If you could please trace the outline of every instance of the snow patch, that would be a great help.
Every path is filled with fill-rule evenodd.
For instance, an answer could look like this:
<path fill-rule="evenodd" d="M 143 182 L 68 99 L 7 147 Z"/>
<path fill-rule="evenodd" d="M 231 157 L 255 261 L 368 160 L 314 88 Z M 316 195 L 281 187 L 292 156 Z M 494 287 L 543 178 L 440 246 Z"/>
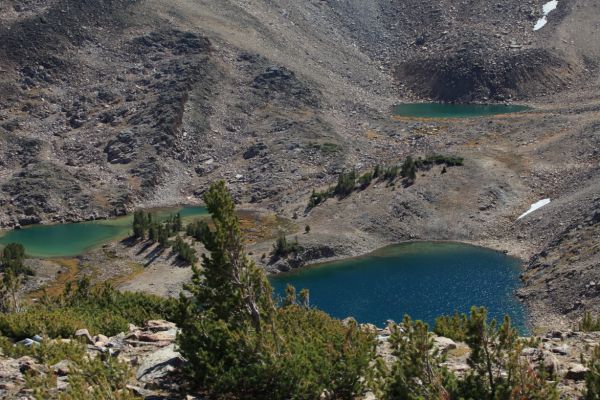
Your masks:
<path fill-rule="evenodd" d="M 536 31 L 542 28 L 546 25 L 548 21 L 546 16 L 544 16 L 544 17 L 538 20 L 535 25 L 533 30 Z"/>
<path fill-rule="evenodd" d="M 536 31 L 542 28 L 546 25 L 548 21 L 547 16 L 558 7 L 558 0 L 552 0 L 543 5 L 543 10 L 544 16 L 537 21 L 533 29 L 535 31 Z"/>
<path fill-rule="evenodd" d="M 544 5 L 543 7 L 543 11 L 545 15 L 547 15 L 552 11 L 553 11 L 557 8 L 558 4 L 558 0 L 552 0 Z"/>
<path fill-rule="evenodd" d="M 519 220 L 523 218 L 533 212 L 545 206 L 551 202 L 551 200 L 549 199 L 543 199 L 531 205 L 530 209 L 517 218 L 517 220 Z"/>

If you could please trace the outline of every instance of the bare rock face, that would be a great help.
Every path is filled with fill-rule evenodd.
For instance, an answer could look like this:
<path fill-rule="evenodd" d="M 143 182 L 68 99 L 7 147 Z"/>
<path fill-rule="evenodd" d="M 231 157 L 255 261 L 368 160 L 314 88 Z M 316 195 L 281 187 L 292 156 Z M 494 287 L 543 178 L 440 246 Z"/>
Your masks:
<path fill-rule="evenodd" d="M 128 130 L 123 132 L 117 136 L 117 139 L 109 142 L 104 150 L 107 155 L 108 162 L 115 164 L 129 164 L 134 158 L 137 152 L 135 152 L 137 144 L 136 140 L 132 132 Z"/>
<path fill-rule="evenodd" d="M 449 352 L 451 350 L 453 350 L 457 348 L 457 344 L 451 339 L 443 337 L 437 336 L 434 339 L 434 341 L 435 345 L 441 353 L 445 354 Z"/>
<path fill-rule="evenodd" d="M 468 44 L 457 53 L 445 54 L 428 54 L 400 64 L 396 70 L 396 76 L 409 84 L 412 90 L 422 96 L 441 101 L 460 102 L 470 102 L 490 99 L 503 101 L 508 99 L 530 97 L 551 90 L 559 90 L 567 85 L 574 72 L 568 63 L 555 54 L 543 49 L 533 49 L 516 52 L 494 52 Z"/>
<path fill-rule="evenodd" d="M 585 378 L 590 369 L 579 363 L 569 363 L 567 367 L 567 371 L 564 378 L 576 381 L 583 381 Z"/>

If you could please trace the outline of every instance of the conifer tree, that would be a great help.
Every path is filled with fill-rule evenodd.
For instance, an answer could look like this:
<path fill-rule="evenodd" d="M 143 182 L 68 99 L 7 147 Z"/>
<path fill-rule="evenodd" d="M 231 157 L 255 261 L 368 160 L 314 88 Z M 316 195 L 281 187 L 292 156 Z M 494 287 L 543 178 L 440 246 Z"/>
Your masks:
<path fill-rule="evenodd" d="M 595 400 L 600 399 L 600 346 L 596 346 L 593 351 L 591 359 L 588 364 L 589 370 L 586 375 L 586 385 L 585 400 Z"/>
<path fill-rule="evenodd" d="M 296 298 L 297 296 L 295 287 L 289 284 L 288 284 L 285 290 L 286 295 L 284 301 L 283 305 L 285 306 L 289 306 L 297 304 L 296 303 Z"/>
<path fill-rule="evenodd" d="M 180 232 L 183 228 L 182 220 L 181 215 L 180 213 L 177 213 L 174 218 L 173 223 L 173 231 L 177 233 L 178 232 Z"/>
<path fill-rule="evenodd" d="M 213 398 L 228 399 L 258 399 L 291 400 L 317 399 L 324 393 L 330 393 L 332 399 L 352 399 L 364 394 L 366 371 L 374 355 L 375 343 L 373 334 L 363 332 L 356 326 L 346 326 L 321 311 L 308 308 L 308 291 L 301 292 L 303 307 L 292 304 L 286 307 L 276 308 L 272 298 L 272 289 L 264 271 L 246 256 L 239 221 L 234 211 L 234 203 L 224 183 L 220 182 L 211 186 L 203 198 L 212 217 L 211 227 L 202 233 L 202 242 L 209 254 L 203 254 L 201 268 L 193 266 L 194 274 L 191 283 L 185 287 L 192 296 L 181 296 L 179 324 L 181 329 L 178 342 L 181 354 L 187 359 L 186 369 L 192 383 L 199 386 Z M 288 303 L 294 303 L 295 289 L 288 289 Z"/>
<path fill-rule="evenodd" d="M 133 222 L 133 233 L 135 238 L 145 239 L 147 231 L 149 226 L 148 216 L 143 210 L 139 210 L 134 213 Z"/>
<path fill-rule="evenodd" d="M 409 183 L 413 183 L 416 179 L 417 168 L 415 162 L 411 156 L 408 156 L 402 166 L 401 173 L 402 176 L 406 178 Z"/>
<path fill-rule="evenodd" d="M 222 181 L 211 186 L 203 197 L 215 228 L 205 232 L 202 242 L 210 255 L 202 254 L 202 272 L 195 267 L 192 282 L 187 288 L 192 294 L 198 311 L 209 311 L 214 313 L 217 318 L 231 323 L 249 320 L 256 331 L 261 332 L 263 321 L 269 319 L 274 308 L 271 295 L 272 289 L 263 271 L 246 256 L 238 217 L 235 213 L 235 207 L 232 197 L 225 187 L 225 183 Z"/>
<path fill-rule="evenodd" d="M 35 275 L 31 268 L 24 265 L 25 253 L 25 249 L 23 245 L 18 243 L 9 243 L 3 248 L 2 253 L 0 257 L 0 262 L 5 272 L 6 271 L 10 270 L 16 275 L 26 274 L 27 275 Z"/>

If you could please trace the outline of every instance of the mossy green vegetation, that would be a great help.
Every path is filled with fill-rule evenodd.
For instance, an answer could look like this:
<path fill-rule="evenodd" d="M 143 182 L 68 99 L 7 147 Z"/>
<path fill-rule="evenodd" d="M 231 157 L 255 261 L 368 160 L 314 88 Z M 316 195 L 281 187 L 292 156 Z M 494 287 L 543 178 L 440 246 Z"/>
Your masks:
<path fill-rule="evenodd" d="M 309 145 L 327 155 L 332 155 L 340 151 L 341 150 L 341 146 L 335 143 L 330 142 L 326 142 L 320 143 L 313 142 Z"/>

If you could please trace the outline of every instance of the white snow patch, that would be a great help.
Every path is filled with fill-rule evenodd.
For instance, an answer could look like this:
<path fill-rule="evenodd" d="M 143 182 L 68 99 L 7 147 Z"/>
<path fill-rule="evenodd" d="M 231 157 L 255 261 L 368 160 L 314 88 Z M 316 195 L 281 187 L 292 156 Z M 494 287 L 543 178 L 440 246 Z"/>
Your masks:
<path fill-rule="evenodd" d="M 533 30 L 536 31 L 542 28 L 546 25 L 548 21 L 546 16 L 544 16 L 544 17 L 538 20 L 535 25 Z"/>
<path fill-rule="evenodd" d="M 544 5 L 543 7 L 543 11 L 545 15 L 547 15 L 552 11 L 553 11 L 557 8 L 558 4 L 558 0 L 552 0 Z"/>
<path fill-rule="evenodd" d="M 546 25 L 548 21 L 547 16 L 558 7 L 558 0 L 552 0 L 543 5 L 543 10 L 544 16 L 537 21 L 533 29 L 535 31 L 536 31 L 542 28 Z"/>
<path fill-rule="evenodd" d="M 533 212 L 545 206 L 551 202 L 551 200 L 549 199 L 543 199 L 531 205 L 530 209 L 526 212 L 519 216 L 517 220 L 521 219 Z"/>

